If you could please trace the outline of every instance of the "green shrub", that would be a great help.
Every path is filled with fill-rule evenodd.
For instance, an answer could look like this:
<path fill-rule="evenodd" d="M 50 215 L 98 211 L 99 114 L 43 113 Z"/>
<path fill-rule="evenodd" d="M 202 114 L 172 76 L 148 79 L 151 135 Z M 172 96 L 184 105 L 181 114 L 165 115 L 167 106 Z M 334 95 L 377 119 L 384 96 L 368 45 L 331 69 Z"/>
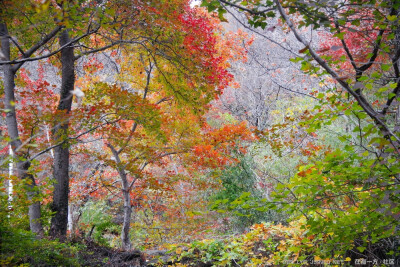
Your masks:
<path fill-rule="evenodd" d="M 79 266 L 78 253 L 78 247 L 52 240 L 42 239 L 36 238 L 34 234 L 29 231 L 28 207 L 30 203 L 26 196 L 26 185 L 23 181 L 14 176 L 0 175 L 0 266 Z M 12 199 L 10 199 L 7 190 L 7 180 L 11 180 L 13 184 L 13 192 Z"/>
<path fill-rule="evenodd" d="M 25 230 L 12 227 L 3 222 L 7 220 L 2 220 L 0 224 L 0 265 L 3 266 L 60 266 L 79 266 L 78 252 L 79 248 L 66 243 L 61 243 L 55 240 L 37 239 L 33 233 Z"/>
<path fill-rule="evenodd" d="M 226 209 L 224 204 L 231 203 L 238 200 L 243 194 L 249 194 L 254 202 L 260 202 L 263 198 L 263 192 L 257 187 L 255 174 L 253 172 L 254 164 L 250 157 L 242 157 L 239 163 L 224 170 L 220 177 L 222 188 L 213 195 L 211 197 L 212 204 L 211 208 L 225 214 L 229 219 L 231 226 L 238 231 L 241 232 L 252 225 L 256 223 L 281 220 L 282 216 L 273 210 L 267 210 L 257 211 L 257 210 L 238 205 L 235 210 Z"/>
<path fill-rule="evenodd" d="M 110 206 L 107 205 L 105 201 L 101 201 L 95 202 L 89 201 L 82 209 L 82 216 L 80 221 L 84 229 L 90 234 L 94 226 L 91 236 L 98 244 L 106 246 L 111 246 L 112 240 L 106 237 L 106 233 L 120 233 L 120 226 L 113 222 L 113 218 L 109 212 Z"/>

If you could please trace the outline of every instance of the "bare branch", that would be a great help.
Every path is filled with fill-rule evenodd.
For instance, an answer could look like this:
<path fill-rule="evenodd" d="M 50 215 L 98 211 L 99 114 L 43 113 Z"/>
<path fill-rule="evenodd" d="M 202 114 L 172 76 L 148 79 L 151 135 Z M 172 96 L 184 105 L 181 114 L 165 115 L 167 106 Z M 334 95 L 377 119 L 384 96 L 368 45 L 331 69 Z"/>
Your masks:
<path fill-rule="evenodd" d="M 112 47 L 122 43 L 121 41 L 115 41 L 108 45 L 95 49 L 88 50 L 83 52 L 78 55 L 75 56 L 74 59 L 77 60 L 82 57 L 82 56 L 99 52 L 106 50 Z"/>
<path fill-rule="evenodd" d="M 41 155 L 57 147 L 66 143 L 67 141 L 72 140 L 78 139 L 78 138 L 91 132 L 105 125 L 107 125 L 118 121 L 121 119 L 116 120 L 111 122 L 108 121 L 96 126 L 85 131 L 73 137 L 70 137 L 66 139 L 59 143 L 49 147 L 42 151 L 38 153 L 29 159 L 31 161 L 35 159 Z"/>
<path fill-rule="evenodd" d="M 10 36 L 9 37 L 10 39 L 18 49 L 23 56 L 24 57 L 26 57 L 26 55 L 22 48 L 14 37 Z"/>
<path fill-rule="evenodd" d="M 351 64 L 355 70 L 357 70 L 357 66 L 356 65 L 353 57 L 346 43 L 345 42 L 343 37 L 341 40 L 341 42 L 345 51 L 347 55 L 350 60 Z M 335 27 L 338 33 L 340 32 L 339 24 L 338 23 L 336 19 L 335 22 Z"/>

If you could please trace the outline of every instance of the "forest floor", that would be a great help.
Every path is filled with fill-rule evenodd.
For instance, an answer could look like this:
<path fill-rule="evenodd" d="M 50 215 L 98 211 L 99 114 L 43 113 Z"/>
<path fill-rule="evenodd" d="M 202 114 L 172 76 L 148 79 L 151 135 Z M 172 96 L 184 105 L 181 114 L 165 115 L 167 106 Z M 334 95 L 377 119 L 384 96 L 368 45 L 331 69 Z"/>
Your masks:
<path fill-rule="evenodd" d="M 103 265 L 112 266 L 135 266 L 133 267 L 145 266 L 145 262 L 146 262 L 144 254 L 137 250 L 129 251 L 125 251 L 100 245 L 90 240 L 83 240 L 84 243 L 87 249 L 80 251 L 80 257 L 82 260 L 82 265 L 87 266 L 105 266 Z"/>
<path fill-rule="evenodd" d="M 122 266 L 120 267 L 128 266 L 132 267 L 153 266 L 169 266 L 175 264 L 170 260 L 171 256 L 167 250 L 150 250 L 141 252 L 140 250 L 125 251 L 100 245 L 90 240 L 84 240 L 84 242 L 86 249 L 80 252 L 80 256 L 83 266 Z M 184 257 L 179 262 L 180 264 L 184 264 L 188 266 L 203 267 L 213 266 L 211 263 L 206 263 L 193 259 Z"/>

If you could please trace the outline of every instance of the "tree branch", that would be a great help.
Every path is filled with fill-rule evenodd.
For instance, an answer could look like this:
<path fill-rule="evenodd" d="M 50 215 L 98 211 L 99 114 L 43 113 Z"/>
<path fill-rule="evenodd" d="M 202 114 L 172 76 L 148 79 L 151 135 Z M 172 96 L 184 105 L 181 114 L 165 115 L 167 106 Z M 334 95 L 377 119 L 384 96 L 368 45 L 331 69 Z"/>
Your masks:
<path fill-rule="evenodd" d="M 115 41 L 117 42 L 112 42 L 111 44 L 95 49 L 88 50 L 83 52 L 78 55 L 77 54 L 74 58 L 74 60 L 78 60 L 80 58 L 85 55 L 92 54 L 94 53 L 103 51 L 108 49 L 114 46 L 123 43 L 120 41 Z"/>
<path fill-rule="evenodd" d="M 392 94 L 395 94 L 391 97 L 389 97 L 384 107 L 381 112 L 381 114 L 385 115 L 388 111 L 391 105 L 398 95 L 400 90 L 400 83 L 399 85 L 400 79 L 400 72 L 397 60 L 395 60 L 396 56 L 392 61 L 394 71 L 396 79 L 396 83 L 397 83 L 396 87 L 393 89 Z M 400 49 L 399 48 L 396 54 L 400 51 Z"/>
<path fill-rule="evenodd" d="M 234 7 L 243 11 L 245 11 L 253 15 L 261 15 L 265 13 L 270 11 L 274 11 L 276 9 L 274 8 L 268 8 L 264 10 L 260 11 L 257 11 L 250 9 L 244 7 L 230 2 L 225 0 L 217 0 L 221 3 L 223 3 L 230 6 Z"/>
<path fill-rule="evenodd" d="M 13 67 L 15 71 L 19 69 L 25 61 L 26 62 L 34 61 L 50 57 L 58 53 L 66 47 L 67 47 L 76 42 L 84 38 L 97 31 L 99 29 L 95 29 L 97 30 L 95 31 L 88 32 L 74 39 L 62 46 L 58 49 L 45 55 L 31 58 L 26 58 L 14 60 L 6 61 L 0 61 L 0 65 L 13 64 L 19 64 Z M 28 55 L 28 52 L 26 52 L 26 55 Z M 34 50 L 32 53 L 35 52 Z"/>
<path fill-rule="evenodd" d="M 110 122 L 108 122 L 108 121 L 94 127 L 73 137 L 70 137 L 66 139 L 59 143 L 49 147 L 44 150 L 43 150 L 35 155 L 28 160 L 31 161 L 35 159 L 41 155 L 57 147 L 66 143 L 67 141 L 72 140 L 78 139 L 78 138 L 95 130 L 105 125 L 119 121 L 120 119 Z"/>
<path fill-rule="evenodd" d="M 35 52 L 41 47 L 52 39 L 63 27 L 61 26 L 57 26 L 48 34 L 43 38 L 36 44 L 30 48 L 30 49 L 25 52 L 21 52 L 23 55 L 25 60 L 26 59 L 27 59 Z M 7 63 L 9 64 L 20 63 L 13 67 L 13 71 L 15 72 L 22 66 L 25 61 L 19 61 L 21 62 L 17 62 Z M 13 38 L 10 39 L 17 45 L 14 41 Z M 2 65 L 2 62 L 0 62 L 0 65 Z"/>
<path fill-rule="evenodd" d="M 318 64 L 326 70 L 333 78 L 337 80 L 340 85 L 350 94 L 356 99 L 358 103 L 362 108 L 375 122 L 381 132 L 392 144 L 400 156 L 400 152 L 397 147 L 397 146 L 393 144 L 392 136 L 396 142 L 400 144 L 400 139 L 395 135 L 381 118 L 381 114 L 375 111 L 374 109 L 362 95 L 361 92 L 357 92 L 351 89 L 350 85 L 339 76 L 314 50 L 310 47 L 310 43 L 308 42 L 302 37 L 294 26 L 289 17 L 288 17 L 279 1 L 280 0 L 274 0 L 277 6 L 278 10 L 280 14 L 294 34 L 297 40 L 308 48 L 310 54 Z"/>
<path fill-rule="evenodd" d="M 341 42 L 345 51 L 347 55 L 350 60 L 351 64 L 356 71 L 358 68 L 355 63 L 354 59 L 347 45 L 344 40 L 342 37 Z M 335 18 L 334 24 L 338 34 L 339 32 L 340 34 L 340 28 L 338 23 L 336 19 Z"/>

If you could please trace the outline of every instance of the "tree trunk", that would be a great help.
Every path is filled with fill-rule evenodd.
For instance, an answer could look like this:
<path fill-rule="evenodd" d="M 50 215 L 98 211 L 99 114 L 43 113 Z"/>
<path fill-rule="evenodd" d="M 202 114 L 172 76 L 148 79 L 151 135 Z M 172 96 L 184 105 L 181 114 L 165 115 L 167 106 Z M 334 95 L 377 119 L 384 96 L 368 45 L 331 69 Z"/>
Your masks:
<path fill-rule="evenodd" d="M 400 25 L 397 25 L 397 27 L 394 32 L 395 36 L 394 43 L 395 41 L 394 48 L 394 63 L 393 61 L 395 71 L 395 75 L 396 79 L 399 79 L 400 73 L 399 74 L 400 67 L 400 63 L 398 58 L 397 57 L 400 53 Z M 395 120 L 395 124 L 394 131 L 397 135 L 400 131 L 400 101 L 396 100 L 395 100 L 397 108 L 396 107 Z M 396 12 L 397 17 L 400 16 L 400 8 L 398 8 Z M 399 92 L 396 96 L 397 97 L 399 96 Z"/>
<path fill-rule="evenodd" d="M 81 214 L 79 211 L 79 210 L 81 206 L 79 205 L 71 204 L 69 205 L 68 214 L 68 229 L 71 234 L 72 237 L 75 237 L 78 229 L 78 224 Z"/>
<path fill-rule="evenodd" d="M 61 145 L 54 148 L 54 159 L 53 174 L 55 181 L 53 197 L 52 209 L 55 213 L 51 221 L 50 235 L 55 238 L 65 239 L 67 230 L 68 220 L 69 185 L 69 145 L 67 141 Z M 62 76 L 62 81 L 60 95 L 60 101 L 57 110 L 57 119 L 54 126 L 53 133 L 53 138 L 56 143 L 66 140 L 68 137 L 68 131 L 69 125 L 68 116 L 71 110 L 74 86 L 75 82 L 74 61 L 74 51 L 72 45 L 65 47 L 61 52 Z M 64 30 L 61 34 L 59 40 L 60 46 L 67 44 L 70 40 L 68 30 Z"/>
<path fill-rule="evenodd" d="M 27 172 L 30 166 L 30 161 L 20 161 L 16 163 L 18 176 L 19 177 L 26 180 L 28 189 L 27 192 L 28 198 L 30 201 L 35 200 L 29 207 L 29 215 L 30 227 L 31 231 L 41 237 L 43 236 L 43 228 L 40 220 L 41 218 L 41 207 L 40 202 L 34 199 L 39 193 L 33 176 Z"/>
<path fill-rule="evenodd" d="M 124 166 L 122 164 L 120 159 L 119 154 L 116 150 L 111 144 L 107 144 L 111 151 L 115 159 L 117 165 L 117 169 L 121 179 L 122 185 L 122 189 L 124 204 L 124 217 L 123 224 L 121 232 L 121 236 L 122 248 L 127 251 L 131 249 L 132 245 L 130 239 L 130 234 L 129 236 L 131 218 L 132 212 L 132 208 L 130 196 L 130 190 L 128 181 Z"/>
<path fill-rule="evenodd" d="M 124 219 L 121 234 L 122 248 L 127 251 L 131 249 L 132 245 L 131 244 L 129 232 L 130 232 L 130 224 L 131 220 L 132 208 L 130 198 L 129 189 L 123 189 L 124 209 Z"/>
<path fill-rule="evenodd" d="M 34 199 L 38 194 L 38 192 L 34 177 L 30 174 L 27 173 L 31 163 L 25 158 L 28 156 L 23 153 L 22 143 L 20 139 L 15 107 L 15 85 L 14 78 L 16 74 L 11 64 L 3 65 L 4 85 L 4 105 L 6 112 L 6 123 L 8 134 L 11 140 L 10 144 L 14 153 L 14 162 L 16 162 L 17 170 L 17 176 L 26 181 L 27 187 L 27 193 L 29 201 L 34 201 L 29 207 L 29 213 L 30 227 L 31 231 L 41 237 L 43 234 L 43 228 L 40 221 L 41 215 L 40 202 Z M 0 22 L 1 53 L 5 60 L 10 60 L 10 43 L 8 31 L 6 25 Z"/>

